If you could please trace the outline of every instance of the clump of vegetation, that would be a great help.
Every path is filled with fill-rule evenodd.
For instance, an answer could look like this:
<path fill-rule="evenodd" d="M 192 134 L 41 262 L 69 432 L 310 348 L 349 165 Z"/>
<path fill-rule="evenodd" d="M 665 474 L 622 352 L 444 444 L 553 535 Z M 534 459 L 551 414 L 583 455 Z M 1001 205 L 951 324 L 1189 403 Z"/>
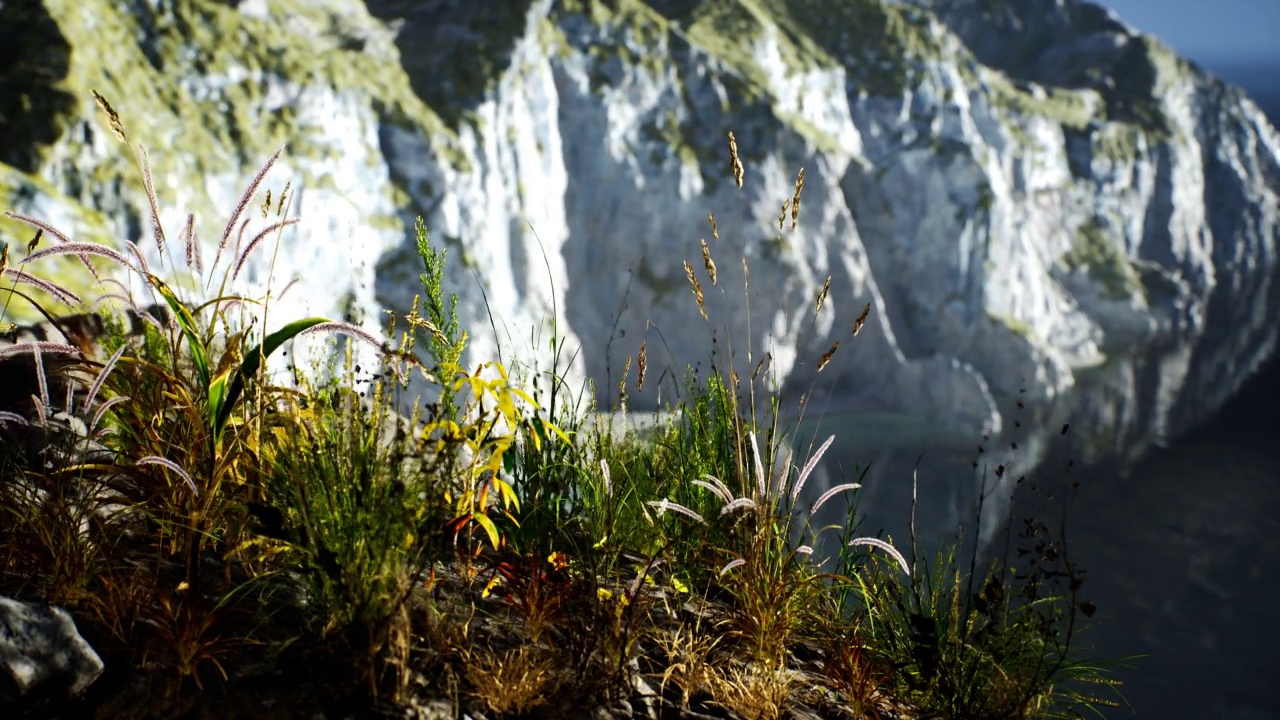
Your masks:
<path fill-rule="evenodd" d="M 360 714 L 443 698 L 455 709 L 491 717 L 578 717 L 591 707 L 632 707 L 775 719 L 804 708 L 823 717 L 1030 718 L 1070 713 L 1106 701 L 1080 694 L 1078 681 L 1104 682 L 1103 670 L 1077 661 L 1072 651 L 1080 581 L 1043 525 L 1028 528 L 1038 564 L 1014 574 L 1003 564 L 962 573 L 952 555 L 921 565 L 880 537 L 854 537 L 847 528 L 814 528 L 811 519 L 827 503 L 849 500 L 858 483 L 837 484 L 806 505 L 805 484 L 834 437 L 801 459 L 791 457 L 781 424 L 781 399 L 765 390 L 761 362 L 747 375 L 715 357 L 706 377 L 690 376 L 667 421 L 646 435 L 615 433 L 553 368 L 524 387 L 498 363 L 462 366 L 467 339 L 441 281 L 447 259 L 418 221 L 424 299 L 390 322 L 385 343 L 352 325 L 318 318 L 296 319 L 265 333 L 264 304 L 228 290 L 248 259 L 289 225 L 287 190 L 262 202 L 265 225 L 249 237 L 245 211 L 258 199 L 274 156 L 251 182 L 225 226 L 214 262 L 202 274 L 192 217 L 183 232 L 190 268 L 206 279 L 222 266 L 221 284 L 210 301 L 169 285 L 147 267 L 140 252 L 71 241 L 43 220 L 8 213 L 59 241 L 24 258 L 23 265 L 57 254 L 106 258 L 143 277 L 168 313 L 134 342 L 118 327 L 103 338 L 107 361 L 84 360 L 86 392 L 58 408 L 79 430 L 59 427 L 42 371 L 33 418 L 6 409 L 2 422 L 47 425 L 56 456 L 4 451 L 0 488 L 0 593 L 64 605 L 113 671 L 63 706 L 35 703 L 26 710 L 100 717 L 242 717 L 259 711 L 264 698 L 304 718 L 320 710 Z M 338 377 L 303 377 L 289 388 L 270 381 L 265 362 L 291 339 L 318 332 L 337 332 L 379 349 L 380 368 L 363 376 L 350 355 Z M 697 311 L 707 318 L 703 292 L 718 284 L 713 247 L 703 241 L 701 272 L 684 264 Z M 403 417 L 399 398 L 415 372 L 435 385 L 437 394 Z M 811 556 L 824 532 L 842 533 L 836 573 L 823 571 Z M 166 242 L 144 150 L 138 149 L 157 244 Z M 36 343 L 3 352 L 36 359 L 76 349 Z M 59 287 L 5 264 L 0 275 L 59 294 Z M 636 392 L 647 383 L 647 345 L 634 356 Z M 804 175 L 784 207 L 795 227 Z M 740 188 L 744 171 L 730 134 L 730 167 Z M 117 115 L 99 98 L 117 137 L 126 138 Z M 816 363 L 824 369 L 839 347 L 836 341 Z M 830 281 L 814 302 L 821 313 Z"/>

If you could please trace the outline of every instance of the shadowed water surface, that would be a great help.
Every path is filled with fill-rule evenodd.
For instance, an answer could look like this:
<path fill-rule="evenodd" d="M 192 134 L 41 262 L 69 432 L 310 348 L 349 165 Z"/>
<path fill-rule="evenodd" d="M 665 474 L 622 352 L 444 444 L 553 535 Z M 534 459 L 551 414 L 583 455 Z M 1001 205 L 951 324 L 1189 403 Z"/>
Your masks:
<path fill-rule="evenodd" d="M 1082 596 L 1099 608 L 1080 638 L 1096 657 L 1112 659 L 1145 654 L 1114 673 L 1131 708 L 1103 709 L 1105 717 L 1261 719 L 1280 719 L 1280 659 L 1280 433 L 1273 408 L 1280 397 L 1280 363 L 1272 362 L 1214 421 L 1163 449 L 1152 451 L 1123 476 L 1104 467 L 1062 469 L 1071 444 L 1056 432 L 1041 430 L 1056 447 L 1019 487 L 1011 507 L 1015 517 L 1060 515 L 1064 484 L 1081 483 L 1068 497 L 1066 528 L 1069 556 L 1088 573 Z M 800 445 L 833 433 L 838 437 L 805 494 L 814 497 L 831 484 L 851 481 L 870 463 L 861 493 L 862 535 L 884 531 L 905 551 L 907 544 L 913 469 L 918 482 L 917 534 L 926 553 L 953 537 L 958 524 L 973 525 L 976 478 L 971 462 L 1018 462 L 1016 455 L 990 442 L 931 431 L 923 420 L 852 415 L 823 417 L 816 433 L 806 423 L 799 434 Z M 819 521 L 838 521 L 834 514 Z"/>

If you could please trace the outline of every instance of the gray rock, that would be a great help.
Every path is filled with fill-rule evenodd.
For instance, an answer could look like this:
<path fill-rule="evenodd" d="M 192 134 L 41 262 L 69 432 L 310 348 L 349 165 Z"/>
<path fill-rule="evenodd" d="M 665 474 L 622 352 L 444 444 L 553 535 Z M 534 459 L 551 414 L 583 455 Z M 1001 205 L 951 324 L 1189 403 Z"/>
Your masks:
<path fill-rule="evenodd" d="M 103 663 L 91 646 L 80 636 L 70 615 L 62 608 L 21 602 L 0 596 L 0 667 L 5 671 L 0 678 L 0 706 L 38 696 L 79 695 L 103 672 Z"/>

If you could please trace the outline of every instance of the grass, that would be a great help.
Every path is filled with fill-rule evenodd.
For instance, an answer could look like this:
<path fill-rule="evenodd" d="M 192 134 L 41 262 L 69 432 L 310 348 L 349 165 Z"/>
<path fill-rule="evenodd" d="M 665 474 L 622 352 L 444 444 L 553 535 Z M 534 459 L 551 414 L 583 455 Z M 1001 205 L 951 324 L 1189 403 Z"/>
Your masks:
<path fill-rule="evenodd" d="M 6 408 L 0 491 L 0 593 L 65 606 L 110 670 L 81 699 L 33 702 L 24 712 L 103 717 L 247 716 L 273 702 L 303 717 L 319 710 L 364 716 L 432 698 L 485 717 L 566 717 L 622 702 L 775 719 L 804 708 L 823 717 L 1063 718 L 1110 703 L 1088 689 L 1112 683 L 1104 667 L 1077 658 L 1080 575 L 1047 525 L 1029 524 L 1021 538 L 1032 562 L 960 563 L 949 550 L 929 564 L 879 538 L 854 537 L 849 527 L 814 528 L 810 519 L 827 503 L 843 502 L 852 520 L 858 483 L 841 484 L 805 505 L 804 485 L 832 440 L 797 458 L 786 449 L 782 399 L 766 390 L 767 374 L 714 358 L 704 376 L 689 374 L 667 420 L 645 434 L 616 431 L 556 371 L 566 348 L 552 337 L 556 364 L 521 381 L 497 363 L 462 367 L 467 336 L 441 283 L 447 258 L 417 223 L 423 298 L 391 319 L 385 343 L 352 325 L 316 318 L 295 319 L 266 335 L 269 305 L 229 290 L 249 256 L 272 245 L 289 222 L 287 190 L 262 204 L 262 228 L 245 230 L 275 156 L 252 181 L 223 229 L 217 256 L 204 272 L 190 219 L 182 235 L 194 284 L 172 287 L 144 265 L 141 254 L 70 241 L 46 222 L 9 213 L 57 242 L 0 271 L 14 299 L 22 282 L 57 298 L 62 291 L 26 266 L 63 254 L 102 257 L 140 275 L 171 316 L 134 341 L 117 328 L 103 339 L 106 362 L 78 358 L 70 347 L 26 344 L 4 352 L 35 362 L 35 407 Z M 339 333 L 377 347 L 382 365 L 368 378 L 348 355 L 343 373 L 303 375 L 290 387 L 270 381 L 264 361 L 293 338 L 316 332 Z M 703 294 L 716 288 L 714 246 L 703 243 L 701 270 L 686 262 L 692 310 L 706 316 Z M 59 406 L 47 385 L 72 378 L 43 359 L 74 363 L 92 385 Z M 619 408 L 647 383 L 647 347 L 642 342 L 619 387 Z M 414 373 L 439 390 L 405 418 L 394 410 Z M 157 243 L 166 242 L 144 150 L 138 153 Z M 826 532 L 840 537 L 834 572 L 812 555 Z M 117 115 L 98 98 L 118 138 L 126 138 Z M 730 135 L 731 168 L 741 188 L 742 167 Z M 804 177 L 788 200 L 794 228 Z M 67 411 L 84 425 L 75 433 L 54 411 Z M 814 303 L 821 313 L 830 283 Z M 839 342 L 817 361 L 825 367 Z"/>

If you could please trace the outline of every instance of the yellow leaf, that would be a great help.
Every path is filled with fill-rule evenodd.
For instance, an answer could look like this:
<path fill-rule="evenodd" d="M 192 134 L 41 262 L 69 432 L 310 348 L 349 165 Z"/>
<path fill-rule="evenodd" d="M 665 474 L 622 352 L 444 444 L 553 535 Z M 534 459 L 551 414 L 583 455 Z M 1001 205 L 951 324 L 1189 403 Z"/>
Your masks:
<path fill-rule="evenodd" d="M 490 540 L 491 546 L 496 550 L 499 545 L 499 533 L 496 527 L 490 518 L 483 514 L 475 514 L 472 519 L 484 529 Z"/>
<path fill-rule="evenodd" d="M 534 409 L 540 409 L 540 407 L 536 401 L 522 389 L 513 387 L 508 389 L 509 391 L 522 399 Z"/>
<path fill-rule="evenodd" d="M 487 598 L 491 595 L 491 590 L 496 586 L 501 583 L 502 577 L 495 573 L 495 575 L 490 579 L 482 593 L 482 598 Z"/>
<path fill-rule="evenodd" d="M 504 501 L 505 506 L 513 508 L 518 512 L 520 508 L 518 499 L 514 492 L 513 488 L 506 482 L 500 479 L 495 483 Z"/>

